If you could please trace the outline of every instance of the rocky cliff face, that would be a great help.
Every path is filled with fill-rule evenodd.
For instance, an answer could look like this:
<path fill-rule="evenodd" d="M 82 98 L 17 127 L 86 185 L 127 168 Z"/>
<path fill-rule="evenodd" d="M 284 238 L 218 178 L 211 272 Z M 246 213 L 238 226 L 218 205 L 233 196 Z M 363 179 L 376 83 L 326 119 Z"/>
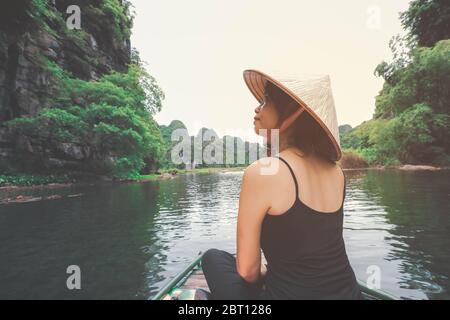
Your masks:
<path fill-rule="evenodd" d="M 7 157 L 20 142 L 14 141 L 2 125 L 4 121 L 27 115 L 35 115 L 40 109 L 51 106 L 51 99 L 56 93 L 51 71 L 47 67 L 46 62 L 50 61 L 54 62 L 74 76 L 85 80 L 98 79 L 101 75 L 114 71 L 126 71 L 130 58 L 130 44 L 129 40 L 131 20 L 124 9 L 129 3 L 119 0 L 10 0 L 1 2 L 0 7 L 0 157 Z M 80 9 L 81 30 L 67 28 L 67 20 L 70 16 L 66 10 L 71 5 L 77 5 Z"/>

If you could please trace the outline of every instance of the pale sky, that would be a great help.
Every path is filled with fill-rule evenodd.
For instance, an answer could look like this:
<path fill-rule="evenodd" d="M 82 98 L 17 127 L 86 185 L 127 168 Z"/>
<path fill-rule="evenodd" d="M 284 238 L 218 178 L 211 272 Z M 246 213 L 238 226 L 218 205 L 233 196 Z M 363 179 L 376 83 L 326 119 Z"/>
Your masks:
<path fill-rule="evenodd" d="M 246 69 L 259 69 L 264 72 L 265 68 L 293 71 L 297 73 L 330 74 L 339 125 L 349 124 L 353 127 L 372 118 L 375 107 L 375 98 L 382 86 L 383 80 L 372 75 L 376 65 L 383 60 L 390 61 L 391 53 L 388 44 L 391 37 L 402 32 L 398 13 L 407 9 L 410 0 L 349 0 L 345 1 L 325 0 L 189 0 L 132 0 L 136 13 L 131 44 L 141 53 L 141 59 L 147 62 L 149 73 L 154 76 L 165 94 L 162 111 L 154 116 L 159 124 L 169 124 L 173 119 L 183 120 L 192 136 L 202 127 L 213 128 L 219 135 L 230 134 L 252 141 L 259 141 L 253 131 L 254 108 L 259 105 L 244 83 L 242 73 Z"/>

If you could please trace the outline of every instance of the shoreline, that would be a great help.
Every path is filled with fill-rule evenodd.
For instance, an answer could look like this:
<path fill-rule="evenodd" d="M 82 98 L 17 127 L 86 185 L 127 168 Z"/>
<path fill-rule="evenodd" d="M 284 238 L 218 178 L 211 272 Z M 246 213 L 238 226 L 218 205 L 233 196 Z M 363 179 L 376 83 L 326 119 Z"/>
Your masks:
<path fill-rule="evenodd" d="M 123 183 L 143 183 L 153 181 L 172 179 L 176 178 L 183 174 L 209 173 L 222 172 L 231 172 L 242 171 L 247 167 L 235 167 L 225 168 L 221 167 L 219 168 L 201 168 L 188 170 L 184 169 L 181 170 L 177 169 L 166 170 L 160 174 L 156 173 L 145 175 L 139 178 L 117 179 L 101 176 L 97 179 L 85 180 L 81 180 L 73 182 L 51 183 L 46 184 L 24 185 L 7 184 L 0 187 L 0 192 L 7 191 L 41 189 L 54 189 L 65 188 L 75 186 L 80 186 L 88 184 L 92 185 L 100 182 Z M 430 171 L 449 170 L 450 166 L 442 166 L 440 167 L 428 165 L 418 165 L 402 164 L 404 165 L 392 166 L 378 166 L 355 168 L 341 168 L 345 171 L 362 170 L 390 170 L 390 169 L 406 171 Z"/>
<path fill-rule="evenodd" d="M 147 175 L 143 175 L 139 178 L 116 179 L 104 176 L 100 176 L 96 179 L 91 178 L 89 179 L 81 179 L 77 181 L 69 182 L 55 182 L 43 184 L 37 184 L 23 185 L 8 183 L 4 185 L 0 186 L 0 192 L 5 191 L 44 189 L 52 189 L 65 188 L 75 186 L 91 185 L 103 182 L 110 183 L 142 183 L 152 181 L 164 180 L 176 178 L 183 174 L 189 174 L 222 172 L 241 171 L 247 167 L 236 167 L 224 168 L 220 168 L 201 168 L 186 170 L 188 169 L 167 169 L 160 173 L 152 173 Z"/>
<path fill-rule="evenodd" d="M 413 171 L 430 171 L 449 170 L 450 166 L 439 166 L 425 165 L 421 165 L 401 164 L 403 165 L 389 166 L 385 166 L 379 165 L 370 167 L 352 168 L 343 168 L 343 170 L 349 170 L 347 171 L 354 170 L 387 170 L 394 169 L 392 170 Z"/>

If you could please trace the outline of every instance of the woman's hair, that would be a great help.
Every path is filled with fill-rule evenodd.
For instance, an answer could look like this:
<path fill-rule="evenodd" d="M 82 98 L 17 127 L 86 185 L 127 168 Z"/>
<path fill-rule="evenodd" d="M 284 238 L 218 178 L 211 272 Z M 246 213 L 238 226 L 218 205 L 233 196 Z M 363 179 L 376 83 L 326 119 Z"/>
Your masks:
<path fill-rule="evenodd" d="M 303 112 L 290 126 L 285 132 L 289 134 L 287 138 L 288 145 L 296 147 L 302 151 L 305 155 L 316 154 L 321 156 L 325 159 L 334 163 L 330 158 L 334 148 L 321 127 L 312 117 L 308 112 Z M 286 93 L 279 88 L 270 81 L 266 81 L 265 88 L 265 92 L 268 97 L 274 104 L 279 116 L 279 125 L 299 108 L 298 103 Z"/>

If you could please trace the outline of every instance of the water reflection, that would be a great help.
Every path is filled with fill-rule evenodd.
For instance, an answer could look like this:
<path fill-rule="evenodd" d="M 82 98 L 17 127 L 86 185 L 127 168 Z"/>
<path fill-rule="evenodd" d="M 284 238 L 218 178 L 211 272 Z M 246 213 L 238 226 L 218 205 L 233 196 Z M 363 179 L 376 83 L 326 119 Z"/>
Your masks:
<path fill-rule="evenodd" d="M 0 206 L 0 283 L 0 298 L 47 298 L 148 299 L 169 279 L 192 260 L 200 250 L 216 247 L 235 252 L 236 221 L 242 172 L 186 174 L 175 179 L 145 183 L 85 186 L 59 190 L 58 193 L 83 193 L 83 197 Z M 381 269 L 381 288 L 406 298 L 423 299 L 431 298 L 448 299 L 450 286 L 449 277 L 450 254 L 448 248 L 450 243 L 449 186 L 450 171 L 430 172 L 404 172 L 396 170 L 355 170 L 346 172 L 347 182 L 344 234 L 348 254 L 358 278 L 365 280 L 369 275 L 366 270 L 373 264 Z M 66 287 L 66 267 L 73 264 L 79 265 L 82 273 L 82 291 L 69 291 Z M 34 194 L 56 193 L 48 190 L 28 192 Z M 0 198 L 12 196 L 1 193 Z"/>
<path fill-rule="evenodd" d="M 352 179 L 353 189 L 363 190 L 373 202 L 372 208 L 378 208 L 379 212 L 375 211 L 375 217 L 367 222 L 373 225 L 375 219 L 386 219 L 380 223 L 388 229 L 389 233 L 383 233 L 383 242 L 378 246 L 389 250 L 382 255 L 383 261 L 374 261 L 382 267 L 382 284 L 384 288 L 395 291 L 403 297 L 412 298 L 450 298 L 448 290 L 450 286 L 448 269 L 450 262 L 450 256 L 447 248 L 450 243 L 449 232 L 450 227 L 449 179 L 449 171 L 439 172 L 411 172 L 395 170 L 386 171 L 370 171 L 361 178 Z M 347 244 L 354 246 L 355 261 L 362 261 L 356 256 L 363 248 L 358 249 L 358 244 L 354 242 Z M 352 208 L 353 214 L 359 216 L 360 208 Z M 360 239 L 365 235 L 359 235 Z"/>

